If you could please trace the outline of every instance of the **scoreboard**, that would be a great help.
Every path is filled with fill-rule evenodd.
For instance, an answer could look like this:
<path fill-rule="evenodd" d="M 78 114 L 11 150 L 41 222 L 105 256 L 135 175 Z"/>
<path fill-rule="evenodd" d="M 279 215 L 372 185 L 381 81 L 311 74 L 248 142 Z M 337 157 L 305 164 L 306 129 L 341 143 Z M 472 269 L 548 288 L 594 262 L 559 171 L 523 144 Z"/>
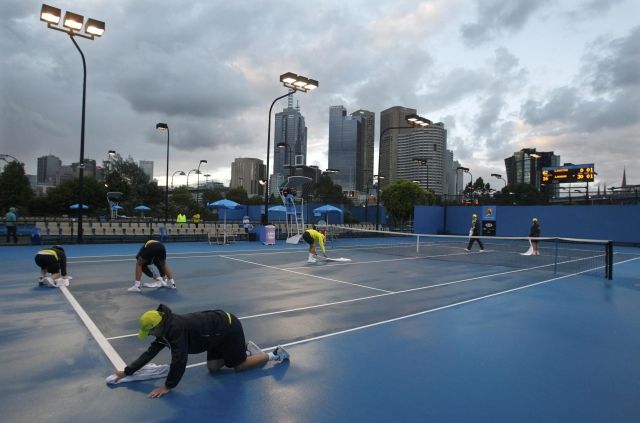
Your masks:
<path fill-rule="evenodd" d="M 595 173 L 594 170 L 594 164 L 582 164 L 580 165 L 573 165 L 554 167 L 543 167 L 541 173 L 542 175 L 541 180 L 541 184 L 558 183 L 593 182 Z"/>

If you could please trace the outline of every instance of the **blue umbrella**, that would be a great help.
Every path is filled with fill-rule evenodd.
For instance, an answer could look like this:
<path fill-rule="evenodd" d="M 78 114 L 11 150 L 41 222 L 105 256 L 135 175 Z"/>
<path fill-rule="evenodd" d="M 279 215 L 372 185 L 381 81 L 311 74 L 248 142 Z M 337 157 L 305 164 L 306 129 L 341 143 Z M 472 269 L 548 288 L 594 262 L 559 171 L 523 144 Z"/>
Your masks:
<path fill-rule="evenodd" d="M 223 241 L 226 245 L 226 209 L 236 209 L 242 207 L 241 205 L 233 201 L 226 199 L 222 199 L 208 204 L 207 205 L 208 208 L 215 208 L 224 210 L 224 232 Z"/>
<path fill-rule="evenodd" d="M 69 209 L 71 209 L 76 210 L 80 208 L 80 205 L 77 203 L 70 206 L 69 205 Z M 89 209 L 89 206 L 85 204 L 83 204 L 82 207 L 82 209 Z"/>
<path fill-rule="evenodd" d="M 342 210 L 336 207 L 329 205 L 324 205 L 313 210 L 314 213 L 323 213 L 327 214 L 327 227 L 329 224 L 329 219 L 328 217 L 329 213 L 337 213 L 341 215 L 343 212 Z"/>
<path fill-rule="evenodd" d="M 144 217 L 144 213 L 145 211 L 149 211 L 152 209 L 145 205 L 139 205 L 134 208 L 135 211 L 139 211 L 141 212 L 141 216 Z"/>

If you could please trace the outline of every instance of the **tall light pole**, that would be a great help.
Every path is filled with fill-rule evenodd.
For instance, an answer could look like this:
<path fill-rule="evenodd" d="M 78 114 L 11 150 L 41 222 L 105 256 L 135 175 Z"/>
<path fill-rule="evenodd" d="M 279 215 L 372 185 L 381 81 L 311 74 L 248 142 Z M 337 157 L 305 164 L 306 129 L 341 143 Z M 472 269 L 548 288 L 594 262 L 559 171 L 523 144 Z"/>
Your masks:
<path fill-rule="evenodd" d="M 105 28 L 105 23 L 91 18 L 84 24 L 84 16 L 67 11 L 62 21 L 63 27 L 61 28 L 57 26 L 60 22 L 61 18 L 61 9 L 44 4 L 41 9 L 40 20 L 47 23 L 48 28 L 66 33 L 70 36 L 71 40 L 81 56 L 83 67 L 83 86 L 82 105 L 80 159 L 79 163 L 78 184 L 78 221 L 77 242 L 82 244 L 83 240 L 82 218 L 83 216 L 83 189 L 84 167 L 85 122 L 86 100 L 86 86 L 87 72 L 84 54 L 75 40 L 75 36 L 92 40 L 103 35 Z M 84 33 L 79 32 L 84 27 Z"/>
<path fill-rule="evenodd" d="M 307 92 L 316 88 L 319 86 L 318 81 L 294 74 L 295 73 L 288 72 L 280 76 L 280 80 L 284 86 L 290 89 L 289 92 L 276 98 L 272 103 L 269 110 L 268 121 L 268 135 L 267 148 L 266 171 L 265 191 L 264 212 L 261 220 L 263 225 L 268 224 L 268 216 L 269 198 L 270 194 L 269 189 L 269 168 L 270 146 L 271 120 L 271 116 L 273 107 L 278 100 L 290 96 L 296 91 Z"/>
<path fill-rule="evenodd" d="M 189 188 L 189 175 L 193 172 L 197 172 L 195 173 L 200 172 L 196 169 L 194 169 L 190 170 L 187 174 L 187 192 Z"/>
<path fill-rule="evenodd" d="M 167 123 L 156 123 L 156 130 L 161 131 L 167 131 L 167 141 L 166 164 L 166 170 L 165 193 L 165 225 L 167 224 L 168 220 L 169 200 L 168 202 L 169 194 L 168 184 L 169 164 L 169 157 L 170 135 L 170 131 Z"/>
<path fill-rule="evenodd" d="M 492 172 L 491 176 L 503 181 L 504 185 L 504 189 L 505 188 L 507 187 L 507 183 L 505 179 L 503 179 L 501 174 L 493 173 Z"/>
<path fill-rule="evenodd" d="M 198 174 L 197 181 L 196 200 L 196 211 L 199 211 L 199 207 L 198 209 L 199 203 L 199 181 L 200 169 L 200 165 L 203 163 L 207 163 L 207 160 L 200 160 L 197 170 L 197 176 Z"/>
<path fill-rule="evenodd" d="M 183 172 L 185 171 L 177 170 L 179 171 L 175 171 L 172 175 L 171 182 L 171 188 L 173 189 L 174 186 L 173 179 L 176 174 L 183 176 L 187 175 Z"/>

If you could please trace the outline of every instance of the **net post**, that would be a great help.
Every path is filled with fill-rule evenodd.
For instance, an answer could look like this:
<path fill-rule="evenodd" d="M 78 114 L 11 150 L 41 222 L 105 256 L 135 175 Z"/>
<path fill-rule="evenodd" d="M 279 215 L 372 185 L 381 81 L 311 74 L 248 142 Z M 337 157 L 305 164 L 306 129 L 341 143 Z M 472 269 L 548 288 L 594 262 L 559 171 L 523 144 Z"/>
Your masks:
<path fill-rule="evenodd" d="M 558 249 L 559 239 L 557 238 L 555 238 L 555 244 L 554 263 L 554 274 L 557 274 L 558 258 Z"/>
<path fill-rule="evenodd" d="M 613 241 L 608 241 L 606 245 L 606 256 L 605 275 L 606 279 L 611 280 L 612 280 L 613 272 Z"/>
<path fill-rule="evenodd" d="M 419 248 L 420 240 L 420 236 L 419 233 L 416 237 L 416 257 L 419 257 Z"/>

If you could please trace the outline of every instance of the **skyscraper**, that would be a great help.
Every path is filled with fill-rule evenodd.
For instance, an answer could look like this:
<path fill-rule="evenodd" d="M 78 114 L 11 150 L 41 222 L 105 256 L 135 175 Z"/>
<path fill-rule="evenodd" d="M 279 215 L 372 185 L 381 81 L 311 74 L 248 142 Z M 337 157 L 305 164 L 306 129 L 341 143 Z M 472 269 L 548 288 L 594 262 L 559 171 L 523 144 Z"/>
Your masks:
<path fill-rule="evenodd" d="M 397 180 L 396 170 L 397 162 L 397 154 L 398 148 L 397 143 L 397 139 L 400 134 L 408 132 L 408 129 L 387 129 L 390 128 L 405 127 L 412 131 L 411 126 L 407 123 L 405 118 L 409 114 L 416 114 L 416 109 L 407 108 L 399 106 L 395 106 L 381 112 L 380 117 L 380 132 L 383 136 L 380 141 L 379 152 L 379 164 L 378 175 L 385 177 L 380 180 L 380 186 L 384 187 Z"/>
<path fill-rule="evenodd" d="M 153 180 L 154 162 L 145 160 L 140 160 L 139 162 L 139 166 L 143 171 L 145 174 L 149 176 L 150 180 Z"/>
<path fill-rule="evenodd" d="M 332 180 L 337 184 L 342 186 L 343 192 L 350 192 L 361 191 L 363 188 L 362 176 L 363 144 L 361 116 L 347 116 L 347 110 L 342 106 L 331 106 L 329 113 L 329 136 L 328 167 L 340 171 L 332 175 Z"/>
<path fill-rule="evenodd" d="M 396 175 L 397 179 L 412 180 L 418 181 L 421 187 L 441 196 L 447 192 L 446 182 L 447 133 L 443 123 L 436 123 L 424 128 L 419 128 L 400 134 L 397 138 L 397 156 Z M 420 164 L 413 160 L 417 158 L 426 160 L 426 163 Z"/>
<path fill-rule="evenodd" d="M 507 174 L 508 185 L 514 185 L 520 183 L 524 183 L 532 185 L 538 190 L 540 190 L 540 172 L 543 167 L 560 166 L 560 156 L 556 155 L 552 152 L 537 152 L 535 148 L 526 148 L 512 154 L 514 155 L 504 160 Z"/>
<path fill-rule="evenodd" d="M 361 157 L 361 164 L 358 169 L 358 170 L 363 187 L 358 189 L 362 190 L 373 185 L 372 178 L 374 171 L 373 167 L 374 163 L 374 149 L 375 119 L 375 113 L 363 109 L 352 112 L 352 116 L 359 118 L 362 126 L 362 134 L 361 151 L 358 153 Z"/>
<path fill-rule="evenodd" d="M 290 169 L 285 166 L 294 165 L 306 165 L 307 149 L 307 129 L 305 125 L 305 118 L 301 115 L 299 105 L 293 108 L 293 95 L 288 97 L 288 107 L 281 112 L 277 113 L 275 117 L 274 134 L 274 160 L 273 173 L 285 176 L 290 175 Z M 278 144 L 284 144 L 286 147 L 279 147 Z"/>
<path fill-rule="evenodd" d="M 261 159 L 254 158 L 236 158 L 231 166 L 231 173 L 230 188 L 241 186 L 247 191 L 248 196 L 263 195 L 263 185 L 258 182 L 261 180 L 265 180 L 266 167 Z"/>
<path fill-rule="evenodd" d="M 61 160 L 57 156 L 52 155 L 42 156 L 37 159 L 37 184 L 55 185 L 56 183 L 58 173 L 62 164 Z"/>

